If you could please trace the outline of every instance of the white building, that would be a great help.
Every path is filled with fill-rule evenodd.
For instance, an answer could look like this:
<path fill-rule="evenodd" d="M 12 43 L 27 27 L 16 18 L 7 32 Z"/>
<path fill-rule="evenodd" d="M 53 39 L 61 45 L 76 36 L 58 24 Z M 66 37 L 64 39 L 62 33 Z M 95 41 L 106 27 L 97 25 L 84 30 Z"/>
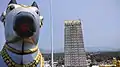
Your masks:
<path fill-rule="evenodd" d="M 99 65 L 94 65 L 91 67 L 99 67 Z"/>
<path fill-rule="evenodd" d="M 81 21 L 79 20 L 67 20 L 65 21 L 64 36 L 64 45 L 65 59 L 65 67 L 87 67 L 86 56 L 85 50 L 84 49 L 83 34 L 82 35 Z"/>
<path fill-rule="evenodd" d="M 49 63 L 49 61 L 44 61 L 44 67 L 51 67 Z"/>
<path fill-rule="evenodd" d="M 90 59 L 88 59 L 86 61 L 87 63 L 87 67 L 89 67 L 91 63 L 92 63 Z"/>

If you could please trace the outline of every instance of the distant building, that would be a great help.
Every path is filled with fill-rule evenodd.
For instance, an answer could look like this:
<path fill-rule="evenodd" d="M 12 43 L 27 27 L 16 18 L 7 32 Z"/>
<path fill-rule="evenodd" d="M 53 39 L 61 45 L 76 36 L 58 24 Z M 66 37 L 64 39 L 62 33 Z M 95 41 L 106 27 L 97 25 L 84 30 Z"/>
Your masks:
<path fill-rule="evenodd" d="M 65 59 L 65 67 L 87 67 L 86 56 L 85 50 L 84 49 L 83 34 L 82 35 L 81 21 L 79 20 L 67 20 L 63 23 L 65 24 L 64 33 L 64 45 Z"/>
<path fill-rule="evenodd" d="M 49 61 L 44 61 L 44 67 L 51 67 L 49 63 Z"/>
<path fill-rule="evenodd" d="M 86 60 L 87 64 L 87 67 L 90 67 L 91 62 L 92 63 L 90 59 L 88 59 Z"/>

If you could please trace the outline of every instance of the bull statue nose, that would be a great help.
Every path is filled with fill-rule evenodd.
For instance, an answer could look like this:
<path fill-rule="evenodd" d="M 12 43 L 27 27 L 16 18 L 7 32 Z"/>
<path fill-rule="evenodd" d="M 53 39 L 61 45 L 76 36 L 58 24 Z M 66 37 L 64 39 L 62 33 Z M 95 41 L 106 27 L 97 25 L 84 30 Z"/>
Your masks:
<path fill-rule="evenodd" d="M 36 32 L 36 30 L 35 26 L 36 28 L 35 24 L 34 17 L 31 13 L 25 12 L 21 12 L 17 14 L 15 18 L 14 25 L 14 27 L 13 28 L 17 35 L 23 38 L 29 37 L 33 36 L 34 32 Z"/>

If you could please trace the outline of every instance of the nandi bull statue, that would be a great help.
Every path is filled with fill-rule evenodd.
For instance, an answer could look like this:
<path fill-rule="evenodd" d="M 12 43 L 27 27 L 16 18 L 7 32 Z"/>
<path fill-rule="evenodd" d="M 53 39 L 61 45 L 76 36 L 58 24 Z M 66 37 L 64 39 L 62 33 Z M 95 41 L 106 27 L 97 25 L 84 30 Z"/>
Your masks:
<path fill-rule="evenodd" d="M 32 2 L 34 3 L 30 6 L 23 5 L 21 4 L 17 4 L 16 0 L 11 0 L 9 3 L 7 8 L 6 11 L 3 12 L 0 18 L 1 21 L 3 22 L 5 30 L 5 37 L 6 41 L 5 44 L 2 49 L 0 55 L 0 67 L 44 67 L 44 60 L 41 53 L 40 52 L 38 48 L 38 45 L 37 45 L 39 37 L 39 30 L 42 25 L 43 17 L 41 16 L 40 15 L 39 9 L 36 3 L 37 2 Z"/>

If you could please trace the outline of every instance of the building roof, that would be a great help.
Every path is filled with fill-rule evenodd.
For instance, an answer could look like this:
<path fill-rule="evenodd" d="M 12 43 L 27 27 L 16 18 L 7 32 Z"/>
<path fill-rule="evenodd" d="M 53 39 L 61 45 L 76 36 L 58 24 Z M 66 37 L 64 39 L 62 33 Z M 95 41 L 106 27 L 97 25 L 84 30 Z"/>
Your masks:
<path fill-rule="evenodd" d="M 65 20 L 64 23 L 67 24 L 80 24 L 82 22 L 79 20 Z"/>

